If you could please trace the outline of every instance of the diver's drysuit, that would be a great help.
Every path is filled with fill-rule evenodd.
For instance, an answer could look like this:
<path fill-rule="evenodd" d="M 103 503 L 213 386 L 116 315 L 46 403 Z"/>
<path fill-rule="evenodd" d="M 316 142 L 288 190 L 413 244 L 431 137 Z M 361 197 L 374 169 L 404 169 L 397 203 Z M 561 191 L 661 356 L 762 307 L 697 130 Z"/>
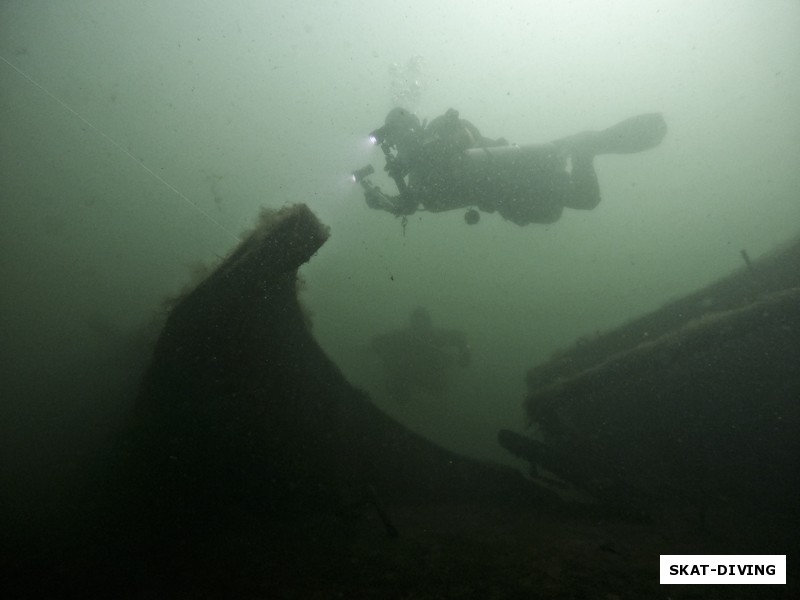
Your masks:
<path fill-rule="evenodd" d="M 386 170 L 397 184 L 399 196 L 387 196 L 364 177 L 353 177 L 362 183 L 368 206 L 398 215 L 409 215 L 421 209 L 433 212 L 469 208 L 468 218 L 475 208 L 485 212 L 494 212 L 519 225 L 534 223 L 551 223 L 559 219 L 564 208 L 589 210 L 600 202 L 600 191 L 592 160 L 598 154 L 640 152 L 659 145 L 666 132 L 666 123 L 660 113 L 649 113 L 630 118 L 606 130 L 585 132 L 546 144 L 532 145 L 510 145 L 503 139 L 494 140 L 482 136 L 476 127 L 458 116 L 458 112 L 452 109 L 426 126 L 407 110 L 393 109 L 387 117 L 385 125 L 372 133 L 373 141 L 381 145 L 387 160 Z"/>

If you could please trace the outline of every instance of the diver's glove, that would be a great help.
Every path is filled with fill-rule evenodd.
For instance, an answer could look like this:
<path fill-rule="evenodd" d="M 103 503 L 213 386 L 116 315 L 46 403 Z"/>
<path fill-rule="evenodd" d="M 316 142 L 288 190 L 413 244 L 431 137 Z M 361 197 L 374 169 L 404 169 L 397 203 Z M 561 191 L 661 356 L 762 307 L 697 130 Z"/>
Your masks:
<path fill-rule="evenodd" d="M 392 179 L 402 179 L 406 175 L 408 171 L 407 166 L 404 161 L 395 158 L 392 160 L 387 162 L 384 168 L 385 170 Z"/>
<path fill-rule="evenodd" d="M 360 182 L 364 191 L 364 195 L 366 203 L 369 208 L 386 211 L 398 216 L 405 216 L 415 213 L 419 203 L 415 196 L 406 190 L 406 193 L 395 196 L 390 196 L 382 192 L 379 187 L 365 179 Z"/>
<path fill-rule="evenodd" d="M 366 203 L 369 208 L 392 212 L 393 204 L 388 196 L 387 196 L 376 186 L 365 188 L 364 193 Z"/>
<path fill-rule="evenodd" d="M 405 200 L 402 196 L 389 196 L 383 193 L 377 186 L 365 189 L 364 194 L 366 203 L 369 208 L 385 211 L 399 216 L 408 215 L 414 213 L 416 209 L 416 204 Z"/>

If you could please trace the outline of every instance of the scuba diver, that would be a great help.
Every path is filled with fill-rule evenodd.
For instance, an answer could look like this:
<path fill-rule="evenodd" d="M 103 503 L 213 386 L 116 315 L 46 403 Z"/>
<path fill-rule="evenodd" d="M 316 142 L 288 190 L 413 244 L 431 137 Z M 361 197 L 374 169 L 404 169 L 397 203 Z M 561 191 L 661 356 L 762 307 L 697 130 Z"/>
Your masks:
<path fill-rule="evenodd" d="M 564 208 L 591 210 L 600 203 L 600 189 L 593 162 L 596 155 L 636 153 L 658 146 L 666 133 L 666 123 L 660 113 L 643 114 L 625 120 L 605 130 L 584 132 L 545 144 L 527 145 L 511 145 L 504 139 L 488 139 L 470 122 L 460 118 L 458 111 L 451 109 L 428 124 L 404 108 L 394 108 L 387 115 L 384 125 L 371 133 L 371 141 L 382 148 L 386 161 L 385 170 L 397 185 L 398 195 L 386 195 L 367 178 L 374 170 L 371 164 L 354 172 L 351 178 L 362 185 L 367 206 L 405 218 L 419 210 L 434 212 L 466 208 L 465 220 L 470 224 L 478 223 L 480 212 L 496 213 L 520 226 L 532 223 L 553 223 L 559 219 Z"/>
<path fill-rule="evenodd" d="M 370 348 L 382 362 L 386 387 L 390 395 L 399 402 L 407 402 L 414 392 L 425 392 L 440 398 L 447 390 L 449 373 L 455 365 L 465 368 L 470 365 L 470 347 L 463 333 L 456 330 L 434 328 L 430 315 L 424 308 L 418 307 L 412 311 L 408 326 L 400 330 L 378 335 L 371 340 Z"/>

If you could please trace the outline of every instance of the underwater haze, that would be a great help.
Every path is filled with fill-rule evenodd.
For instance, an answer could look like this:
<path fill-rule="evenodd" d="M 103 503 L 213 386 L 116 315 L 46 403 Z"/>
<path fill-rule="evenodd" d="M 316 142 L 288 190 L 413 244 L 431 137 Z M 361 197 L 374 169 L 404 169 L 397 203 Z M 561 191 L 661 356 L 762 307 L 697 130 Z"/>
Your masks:
<path fill-rule="evenodd" d="M 465 454 L 502 459 L 494 438 L 499 427 L 522 430 L 526 371 L 576 340 L 612 328 L 742 267 L 742 249 L 754 260 L 798 234 L 800 205 L 800 3 L 793 0 L 546 1 L 440 2 L 231 0 L 226 2 L 177 0 L 36 2 L 5 0 L 0 4 L 0 278 L 0 387 L 1 478 L 47 489 L 52 454 L 82 453 L 112 434 L 132 397 L 165 302 L 229 253 L 263 208 L 305 202 L 330 229 L 331 238 L 301 272 L 315 337 L 352 383 L 368 390 L 383 409 L 429 438 Z M 486 136 L 523 144 L 545 142 L 647 112 L 663 112 L 670 130 L 661 146 L 641 154 L 596 158 L 603 200 L 594 211 L 568 211 L 553 225 L 518 226 L 486 213 L 475 227 L 465 224 L 463 211 L 413 214 L 405 228 L 390 214 L 370 210 L 348 173 L 371 162 L 380 173 L 383 155 L 366 140 L 400 98 L 429 120 L 454 107 Z M 368 346 L 372 336 L 402 327 L 416 306 L 426 307 L 435 325 L 464 331 L 472 348 L 471 368 L 458 372 L 444 398 L 417 397 L 400 406 L 388 398 Z M 411 63 L 420 67 L 414 75 L 419 96 L 402 97 L 403 74 Z"/>

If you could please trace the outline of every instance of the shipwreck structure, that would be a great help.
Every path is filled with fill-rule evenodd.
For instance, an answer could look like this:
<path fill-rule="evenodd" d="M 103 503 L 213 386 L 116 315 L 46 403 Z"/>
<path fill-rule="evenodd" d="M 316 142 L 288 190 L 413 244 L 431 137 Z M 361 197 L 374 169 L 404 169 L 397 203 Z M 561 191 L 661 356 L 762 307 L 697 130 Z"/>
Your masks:
<path fill-rule="evenodd" d="M 172 597 L 360 597 L 366 586 L 383 599 L 404 590 L 408 597 L 488 597 L 500 589 L 516 597 L 589 597 L 612 580 L 646 598 L 662 593 L 652 571 L 652 556 L 697 548 L 700 542 L 657 506 L 682 507 L 702 517 L 721 502 L 736 503 L 723 525 L 734 524 L 737 546 L 727 537 L 706 536 L 711 553 L 764 551 L 796 547 L 796 499 L 799 491 L 800 363 L 798 355 L 800 243 L 751 265 L 736 274 L 613 331 L 580 343 L 529 371 L 525 404 L 530 421 L 539 424 L 540 437 L 500 431 L 499 443 L 532 464 L 533 482 L 514 469 L 469 459 L 437 446 L 394 421 L 349 383 L 316 343 L 297 293 L 297 269 L 319 249 L 329 234 L 305 205 L 263 214 L 260 223 L 205 280 L 179 298 L 166 319 L 126 428 L 108 468 L 96 481 L 104 497 L 81 503 L 90 510 L 92 527 L 79 529 L 84 558 L 74 559 L 76 588 L 84 590 L 83 579 L 96 579 L 103 592 L 123 586 L 139 598 L 157 589 Z M 553 482 L 588 492 L 590 504 L 565 504 Z M 755 512 L 772 521 L 744 529 L 742 516 Z M 562 564 L 581 565 L 580 577 L 565 576 Z M 70 552 L 56 552 L 52 562 L 61 571 Z"/>
<path fill-rule="evenodd" d="M 504 431 L 499 439 L 510 451 L 529 459 L 535 471 L 541 468 L 610 503 L 646 506 L 660 503 L 693 502 L 705 507 L 719 501 L 743 503 L 758 511 L 795 511 L 800 488 L 800 247 L 800 240 L 754 263 L 743 250 L 745 265 L 740 271 L 608 333 L 581 342 L 529 371 L 525 407 L 530 422 L 538 425 L 544 439 L 534 440 Z"/>
<path fill-rule="evenodd" d="M 520 500 L 538 506 L 559 502 L 552 488 L 539 486 L 513 469 L 465 458 L 435 445 L 391 419 L 348 382 L 315 342 L 297 295 L 297 269 L 319 249 L 329 234 L 307 207 L 300 205 L 262 214 L 261 222 L 207 278 L 179 300 L 169 315 L 144 378 L 124 443 L 126 494 L 134 480 L 144 521 L 180 531 L 194 530 L 199 522 L 218 522 L 225 506 L 277 520 L 312 511 L 334 513 L 350 505 L 373 504 L 390 532 L 393 528 L 383 507 L 408 502 Z M 794 505 L 800 486 L 800 356 L 798 343 L 800 326 L 800 242 L 739 272 L 607 334 L 582 342 L 529 371 L 526 410 L 544 436 L 539 439 L 503 430 L 498 439 L 509 451 L 530 461 L 534 475 L 567 482 L 608 504 L 646 509 L 656 504 L 689 502 L 704 505 L 716 498 L 733 498 L 782 510 Z"/>
<path fill-rule="evenodd" d="M 445 450 L 411 432 L 376 408 L 365 394 L 351 386 L 314 340 L 297 294 L 297 270 L 327 240 L 328 232 L 305 205 L 296 205 L 277 212 L 264 212 L 259 225 L 209 276 L 177 302 L 165 323 L 137 398 L 125 444 L 127 480 L 140 489 L 143 520 L 179 530 L 191 530 L 204 521 L 219 521 L 228 506 L 276 519 L 312 511 L 334 511 L 363 501 L 377 505 L 459 498 L 464 501 L 513 498 L 533 503 L 549 496 L 511 468 L 471 460 Z"/>

